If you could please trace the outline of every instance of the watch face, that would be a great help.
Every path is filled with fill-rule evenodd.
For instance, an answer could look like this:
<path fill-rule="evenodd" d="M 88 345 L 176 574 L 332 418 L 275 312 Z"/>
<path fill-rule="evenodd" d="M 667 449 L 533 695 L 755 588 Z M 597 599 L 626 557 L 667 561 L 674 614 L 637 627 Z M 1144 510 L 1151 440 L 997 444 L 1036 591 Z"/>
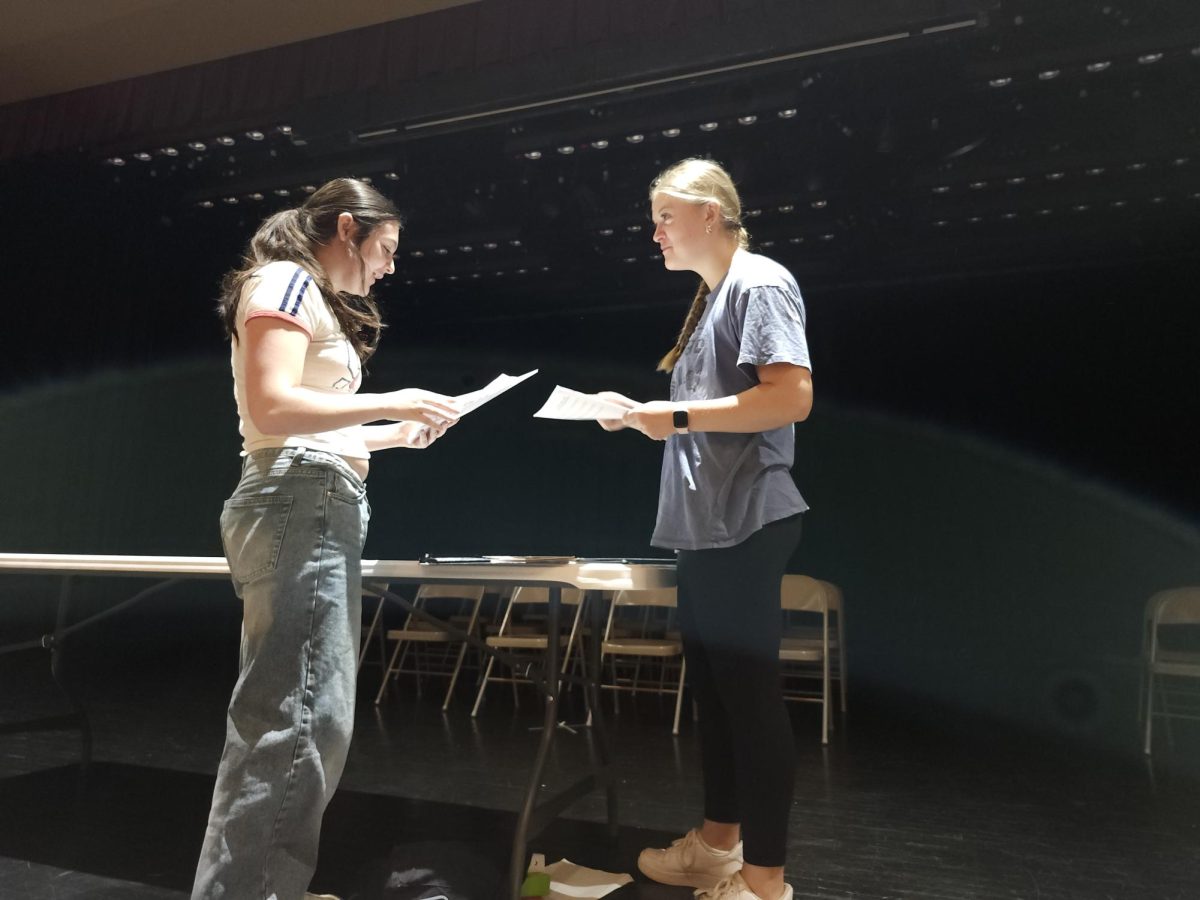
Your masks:
<path fill-rule="evenodd" d="M 673 426 L 677 429 L 686 429 L 688 426 L 688 412 L 685 410 L 675 410 L 673 413 Z"/>

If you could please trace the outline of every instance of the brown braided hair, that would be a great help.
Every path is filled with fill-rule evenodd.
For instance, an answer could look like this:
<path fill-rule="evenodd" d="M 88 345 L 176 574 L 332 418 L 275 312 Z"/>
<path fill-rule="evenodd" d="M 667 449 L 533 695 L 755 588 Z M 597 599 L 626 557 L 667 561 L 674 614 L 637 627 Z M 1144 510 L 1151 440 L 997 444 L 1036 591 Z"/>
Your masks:
<path fill-rule="evenodd" d="M 741 222 L 741 202 L 731 177 L 725 169 L 712 160 L 689 158 L 672 165 L 657 176 L 649 187 L 651 202 L 657 193 L 665 193 L 695 204 L 717 203 L 722 227 L 735 235 L 741 248 L 748 249 L 750 235 Z M 675 344 L 658 362 L 657 370 L 668 373 L 672 371 L 695 329 L 704 311 L 711 288 L 702 279 L 690 306 Z"/>
<path fill-rule="evenodd" d="M 321 186 L 298 207 L 280 211 L 265 219 L 250 241 L 240 266 L 227 273 L 222 280 L 218 311 L 228 338 L 238 341 L 236 322 L 243 288 L 257 269 L 273 261 L 289 261 L 298 264 L 310 273 L 361 362 L 365 362 L 375 351 L 383 325 L 378 307 L 372 295 L 360 296 L 336 291 L 316 256 L 317 247 L 331 241 L 337 233 L 338 216 L 344 211 L 351 214 L 357 227 L 351 243 L 354 253 L 377 226 L 393 221 L 401 225 L 400 213 L 392 201 L 362 181 L 350 178 L 337 178 Z"/>

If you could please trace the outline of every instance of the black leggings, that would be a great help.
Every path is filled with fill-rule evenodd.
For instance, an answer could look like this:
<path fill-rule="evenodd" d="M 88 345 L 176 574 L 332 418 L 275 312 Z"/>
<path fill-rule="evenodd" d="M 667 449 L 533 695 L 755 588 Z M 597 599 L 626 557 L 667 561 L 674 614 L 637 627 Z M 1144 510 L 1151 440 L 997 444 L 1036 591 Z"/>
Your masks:
<path fill-rule="evenodd" d="M 800 541 L 800 514 L 768 524 L 743 542 L 729 548 L 678 551 L 678 607 L 689 683 L 698 706 L 706 818 L 719 823 L 741 823 L 745 862 L 767 868 L 785 865 L 787 828 L 794 781 L 795 751 L 791 724 L 782 696 L 778 655 L 782 625 L 779 587 L 789 559 Z"/>

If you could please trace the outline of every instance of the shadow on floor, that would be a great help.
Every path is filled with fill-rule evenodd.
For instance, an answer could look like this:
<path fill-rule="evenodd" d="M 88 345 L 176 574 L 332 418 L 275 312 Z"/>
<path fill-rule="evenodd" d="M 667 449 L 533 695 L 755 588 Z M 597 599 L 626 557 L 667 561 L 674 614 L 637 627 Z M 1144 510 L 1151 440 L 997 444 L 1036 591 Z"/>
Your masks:
<path fill-rule="evenodd" d="M 75 766 L 54 768 L 0 780 L 0 855 L 56 868 L 186 892 L 190 888 L 214 780 L 207 775 L 103 762 L 94 764 L 84 778 Z M 422 801 L 342 790 L 335 795 L 324 820 L 321 860 L 313 885 L 342 892 L 348 900 L 371 900 L 382 895 L 382 887 L 391 871 L 387 858 L 394 846 L 442 841 L 468 847 L 502 873 L 506 869 L 516 816 L 511 813 L 446 803 Z M 665 846 L 672 836 L 644 829 L 622 828 L 615 843 L 610 841 L 602 824 L 560 819 L 530 847 L 552 861 L 564 857 L 596 868 L 634 873 L 637 852 L 647 845 Z M 614 898 L 643 898 L 647 900 L 681 900 L 692 895 L 690 890 L 635 883 L 609 895 Z"/>

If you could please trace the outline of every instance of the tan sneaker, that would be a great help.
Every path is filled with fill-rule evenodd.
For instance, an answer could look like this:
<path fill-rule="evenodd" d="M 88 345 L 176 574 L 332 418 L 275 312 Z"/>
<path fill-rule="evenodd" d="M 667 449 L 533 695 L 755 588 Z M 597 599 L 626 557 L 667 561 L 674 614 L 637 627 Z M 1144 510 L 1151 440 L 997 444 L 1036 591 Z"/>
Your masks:
<path fill-rule="evenodd" d="M 638 868 L 647 877 L 659 883 L 705 889 L 714 888 L 720 882 L 740 870 L 743 860 L 743 845 L 740 841 L 730 850 L 715 849 L 704 843 L 697 829 L 692 829 L 683 837 L 674 841 L 668 849 L 644 849 L 638 857 Z"/>
<path fill-rule="evenodd" d="M 721 881 L 709 890 L 697 890 L 694 895 L 701 900 L 765 900 L 760 895 L 755 893 L 747 886 L 740 873 L 736 873 Z M 785 884 L 783 893 L 779 896 L 778 900 L 793 900 L 793 890 L 791 886 Z"/>

